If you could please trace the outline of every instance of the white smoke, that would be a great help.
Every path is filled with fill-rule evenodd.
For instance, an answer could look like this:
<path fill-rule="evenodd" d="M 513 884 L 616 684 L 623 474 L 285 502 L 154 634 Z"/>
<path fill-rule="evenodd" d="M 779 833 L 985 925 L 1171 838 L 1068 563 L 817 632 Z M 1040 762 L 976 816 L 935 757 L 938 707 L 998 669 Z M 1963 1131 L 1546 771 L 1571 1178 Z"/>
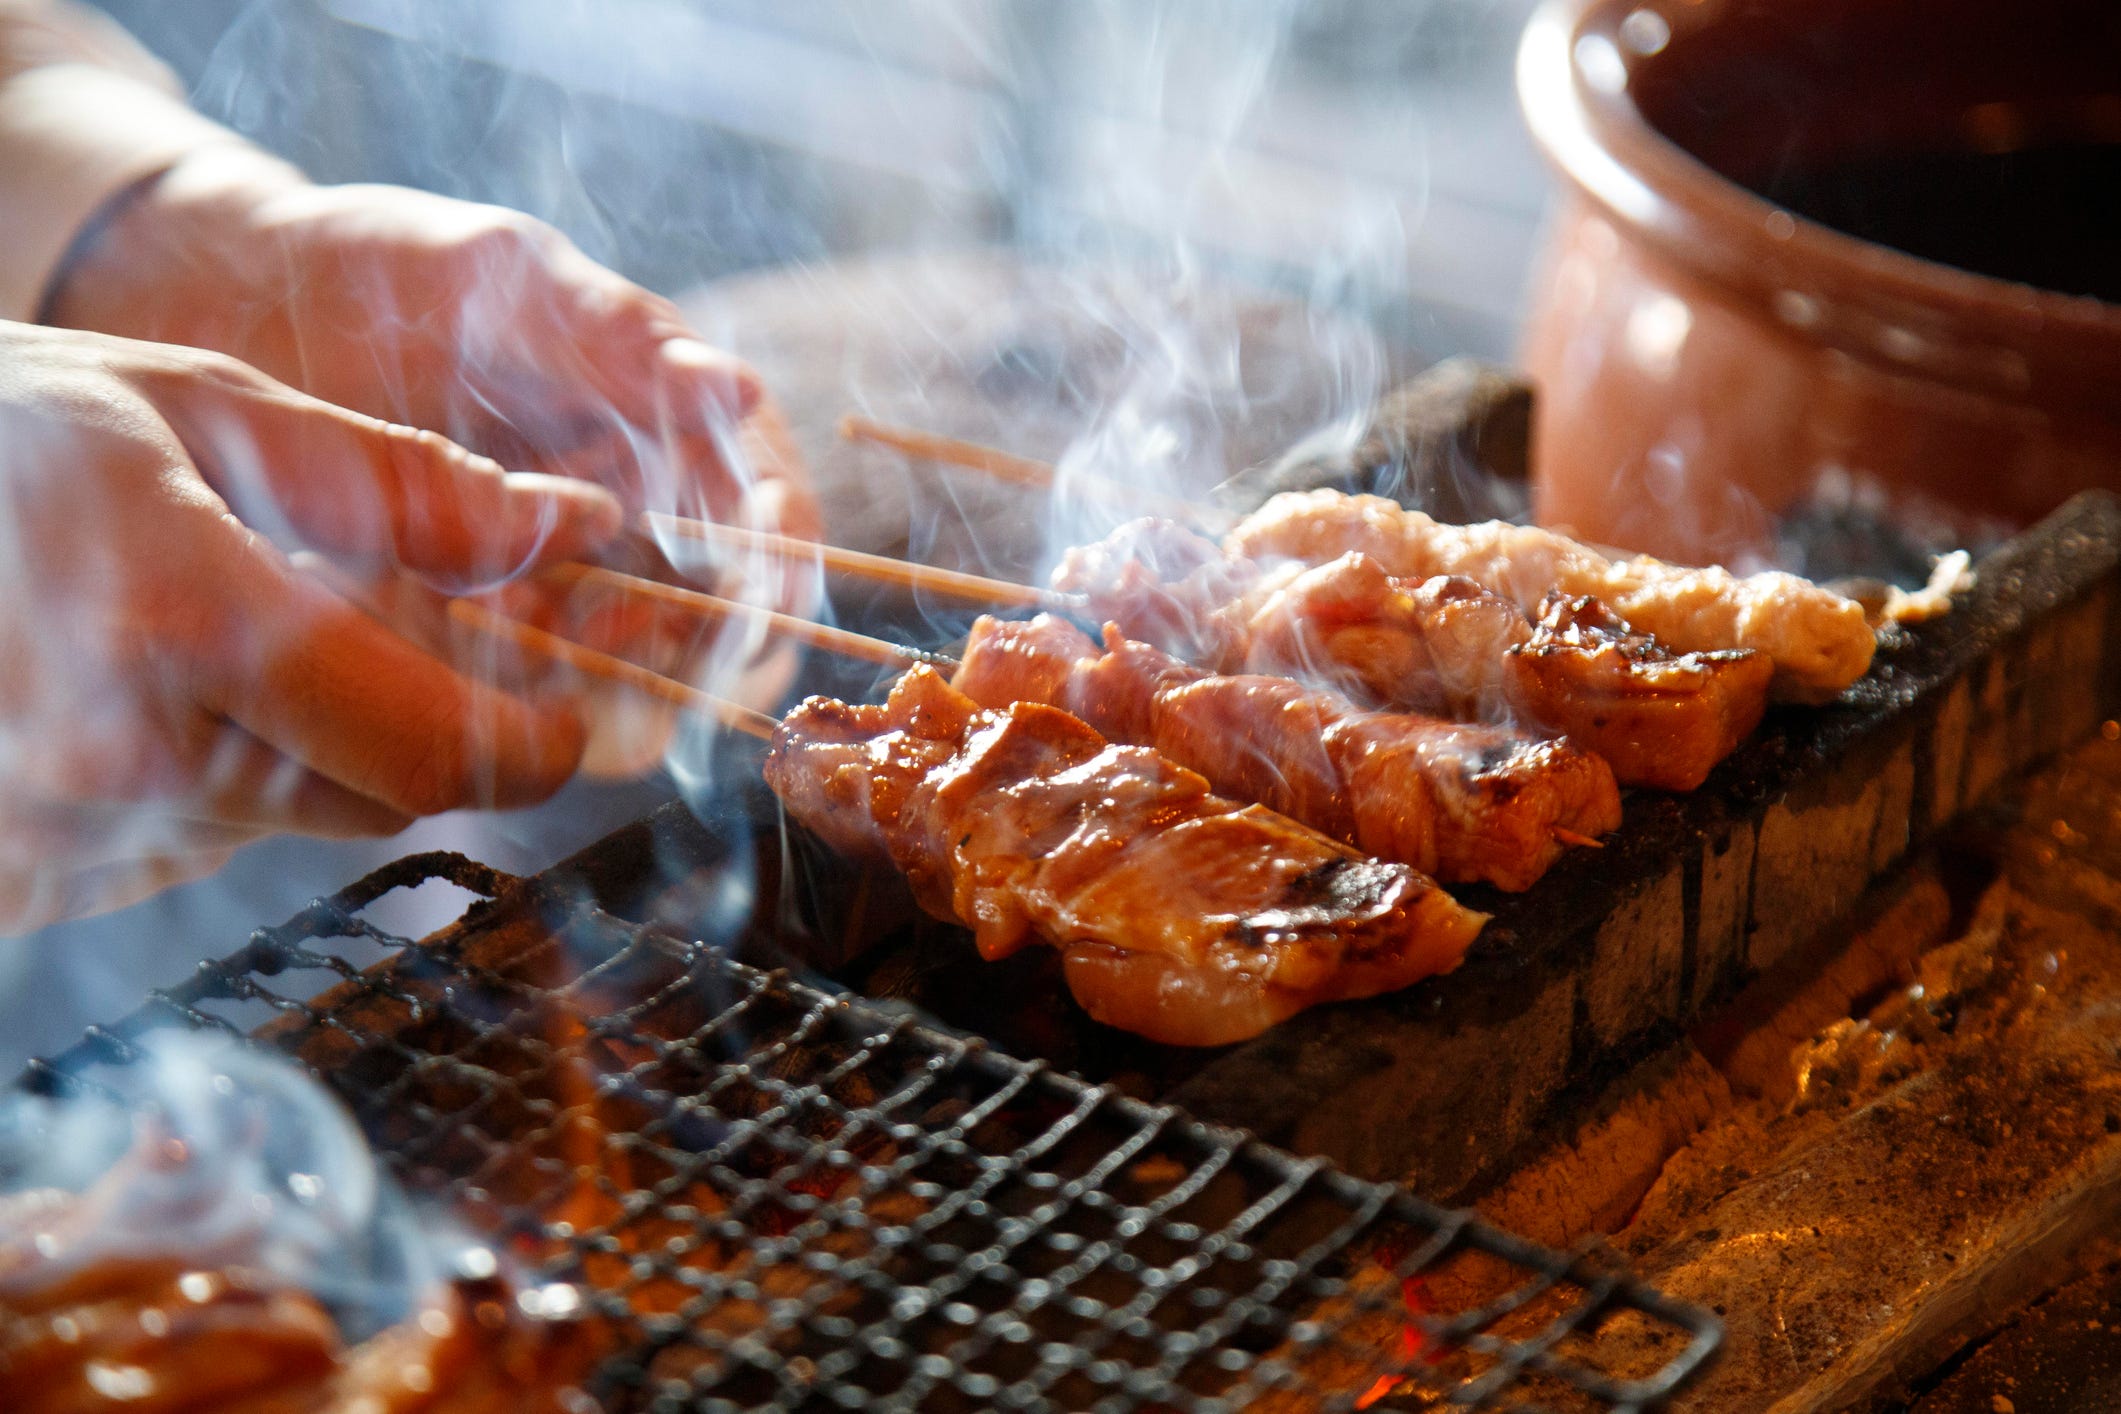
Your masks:
<path fill-rule="evenodd" d="M 40 1257 L 62 1269 L 154 1255 L 260 1271 L 324 1300 L 351 1333 L 365 1333 L 398 1319 L 446 1276 L 469 1269 L 493 1270 L 493 1255 L 413 1207 L 380 1169 L 364 1138 L 341 1106 L 293 1064 L 221 1038 L 169 1033 L 143 1041 L 141 1060 L 94 1074 L 98 1085 L 58 1099 L 13 1092 L 0 1101 L 0 1191 L 50 1189 L 88 1196 L 41 1234 L 0 1233 L 0 1243 L 36 1240 Z"/>
<path fill-rule="evenodd" d="M 1022 328 L 956 348 L 1028 382 L 1066 379 L 1070 423 L 1061 442 L 1019 447 L 1009 426 L 980 429 L 1009 449 L 1058 458 L 1064 481 L 1059 510 L 1013 528 L 1045 553 L 1132 513 L 1085 490 L 1094 476 L 1190 496 L 1308 433 L 1323 447 L 1347 443 L 1411 333 L 1453 351 L 1459 326 L 1407 318 L 1407 308 L 1506 305 L 1521 253 L 1502 219 L 1436 199 L 1446 166 L 1531 164 L 1469 131 L 1458 104 L 1466 55 L 1433 41 L 1483 23 L 1495 36 L 1491 105 L 1508 114 L 1507 48 L 1520 0 L 1438 4 L 1176 0 L 1052 5 L 1025 0 L 923 0 L 887 7 L 812 0 L 227 0 L 177 8 L 142 0 L 101 0 L 188 75 L 197 104 L 328 181 L 393 180 L 510 205 L 555 223 L 592 256 L 668 294 L 751 267 L 822 267 L 849 254 L 1002 246 L 1022 257 L 1085 335 L 1058 337 L 1058 363 Z M 81 1022 L 130 1010 L 142 989 L 386 859 L 419 847 L 454 846 L 510 870 L 540 868 L 668 797 L 667 777 L 629 791 L 577 787 L 538 813 L 431 821 L 390 842 L 328 846 L 270 842 L 242 853 L 227 873 L 100 927 L 56 928 L 1 958 L 28 988 L 70 997 L 75 1014 L 54 1030 L 55 1006 L 7 1045 L 47 1049 Z M 918 413 L 940 349 L 959 334 L 912 288 L 893 312 L 905 342 L 897 361 L 824 371 L 824 420 L 854 406 Z M 705 726 L 680 737 L 668 764 L 694 799 L 751 770 L 751 747 Z M 958 476 L 903 531 L 916 555 L 940 547 L 952 518 L 986 536 L 992 499 Z M 761 693 L 756 636 L 727 635 L 696 666 L 702 686 Z M 608 427 L 629 450 L 647 502 L 688 511 L 651 428 Z M 1270 359 L 1250 356 L 1261 316 L 1231 290 L 1248 284 L 1283 298 Z M 1320 49 L 1357 52 L 1361 71 L 1329 95 L 1301 75 Z M 675 542 L 665 546 L 685 569 L 762 582 L 767 566 L 711 560 Z M 1066 356 L 1094 333 L 1111 364 L 1087 381 Z M 496 346 L 467 344 L 465 412 Z M 708 325 L 701 333 L 746 355 L 755 329 Z M 650 710 L 622 733 L 653 739 L 668 719 Z M 1041 565 L 973 556 L 972 567 L 1033 574 Z M 1376 334 L 1378 310 L 1395 311 L 1391 339 Z"/>

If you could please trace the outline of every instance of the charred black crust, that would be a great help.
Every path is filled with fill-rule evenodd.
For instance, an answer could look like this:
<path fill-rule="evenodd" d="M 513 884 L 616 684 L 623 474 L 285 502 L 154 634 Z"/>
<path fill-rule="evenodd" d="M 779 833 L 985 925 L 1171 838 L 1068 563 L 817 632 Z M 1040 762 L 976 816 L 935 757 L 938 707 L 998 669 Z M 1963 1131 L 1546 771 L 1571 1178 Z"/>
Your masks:
<path fill-rule="evenodd" d="M 1408 899 L 1403 896 L 1409 872 L 1402 867 L 1359 856 L 1335 856 L 1289 881 L 1280 906 L 1255 912 L 1231 928 L 1231 940 L 1256 949 L 1293 936 L 1337 935 L 1352 938 L 1380 918 L 1405 909 Z"/>

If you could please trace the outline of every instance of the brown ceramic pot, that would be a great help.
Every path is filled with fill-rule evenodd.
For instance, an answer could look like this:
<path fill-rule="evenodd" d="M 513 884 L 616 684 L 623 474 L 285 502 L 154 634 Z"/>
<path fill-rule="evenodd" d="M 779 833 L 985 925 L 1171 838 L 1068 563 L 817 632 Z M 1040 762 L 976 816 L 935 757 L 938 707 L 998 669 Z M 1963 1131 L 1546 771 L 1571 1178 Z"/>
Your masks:
<path fill-rule="evenodd" d="M 1519 54 L 1518 88 L 1532 132 L 1566 179 L 1564 201 L 1534 285 L 1522 360 L 1540 389 L 1535 455 L 1536 514 L 1590 538 L 1680 558 L 1742 560 L 1770 553 L 1772 517 L 1821 486 L 1877 486 L 1889 500 L 1927 500 L 2014 525 L 2029 522 L 2085 486 L 2121 486 L 2121 305 L 1979 275 L 1828 229 L 1753 194 L 1778 170 L 1904 152 L 2009 150 L 2012 144 L 2121 142 L 2121 5 L 2094 0 L 1551 0 L 1532 20 Z"/>

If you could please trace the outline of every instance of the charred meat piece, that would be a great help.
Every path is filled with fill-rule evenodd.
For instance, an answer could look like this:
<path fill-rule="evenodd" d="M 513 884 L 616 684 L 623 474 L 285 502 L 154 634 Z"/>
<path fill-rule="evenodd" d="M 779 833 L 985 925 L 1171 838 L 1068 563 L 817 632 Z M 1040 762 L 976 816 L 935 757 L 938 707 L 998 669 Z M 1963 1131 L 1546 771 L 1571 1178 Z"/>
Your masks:
<path fill-rule="evenodd" d="M 1764 712 L 1774 665 L 1764 654 L 1744 649 L 1675 654 L 1652 638 L 1637 632 L 1594 597 L 1553 595 L 1546 603 L 1531 640 L 1506 653 L 1509 702 L 1523 719 L 1562 733 L 1606 759 L 1622 783 L 1676 791 L 1692 790 L 1758 724 Z"/>
<path fill-rule="evenodd" d="M 1597 596 L 1630 625 L 1683 653 L 1741 649 L 1757 650 L 1773 664 L 1772 690 L 1777 699 L 1817 703 L 1832 699 L 1867 671 L 1877 640 L 1860 604 L 1797 576 L 1773 571 L 1740 578 L 1719 567 L 1688 568 L 1641 556 L 1617 561 L 1553 531 L 1497 521 L 1452 526 L 1383 498 L 1327 491 L 1278 494 L 1239 524 L 1223 542 L 1232 558 L 1323 564 L 1355 551 L 1373 557 L 1392 576 L 1410 579 L 1462 574 L 1535 614 L 1549 593 Z"/>
<path fill-rule="evenodd" d="M 342 1352 L 337 1327 L 321 1306 L 305 1294 L 273 1289 L 241 1272 L 194 1270 L 176 1258 L 110 1259 L 72 1270 L 32 1259 L 9 1270 L 0 1300 L 0 1381 L 13 1414 L 107 1410 L 210 1411 L 320 1387 L 337 1372 Z M 294 1409 L 323 1408 L 319 1401 L 279 1406 Z M 65 1195 L 36 1195 L 49 1201 L 66 1201 Z"/>
<path fill-rule="evenodd" d="M 1447 722 L 1413 713 L 1365 712 L 1336 694 L 1273 675 L 1212 675 L 1108 628 L 1103 648 L 1064 621 L 1043 615 L 1028 621 L 980 620 L 973 628 L 955 684 L 984 707 L 1034 700 L 1072 711 L 1109 736 L 1153 748 L 1176 763 L 1200 771 L 1218 791 L 1263 804 L 1370 853 L 1452 881 L 1482 880 L 1512 891 L 1530 887 L 1574 837 L 1594 837 L 1618 827 L 1621 806 L 1612 773 L 1602 761 L 1572 745 L 1504 727 Z"/>
<path fill-rule="evenodd" d="M 1094 1017 L 1168 1043 L 1204 1045 L 1240 1040 L 1309 1005 L 1391 991 L 1456 965 L 1485 920 L 1407 866 L 1374 861 L 1275 812 L 1214 795 L 1205 779 L 1142 747 L 1110 744 L 1086 723 L 1053 706 L 1025 702 L 987 711 L 924 666 L 904 674 L 881 706 L 811 698 L 784 719 L 765 767 L 768 782 L 798 819 L 840 845 L 887 858 L 905 873 L 925 908 L 970 927 L 982 955 L 999 958 L 1038 938 L 1062 949 L 1071 989 Z"/>

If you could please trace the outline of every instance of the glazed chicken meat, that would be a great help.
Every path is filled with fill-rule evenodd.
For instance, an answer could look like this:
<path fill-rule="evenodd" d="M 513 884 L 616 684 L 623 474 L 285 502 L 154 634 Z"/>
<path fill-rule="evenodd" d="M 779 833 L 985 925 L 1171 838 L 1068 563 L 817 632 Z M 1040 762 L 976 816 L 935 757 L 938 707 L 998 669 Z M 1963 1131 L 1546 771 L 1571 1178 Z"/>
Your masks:
<path fill-rule="evenodd" d="M 1268 568 L 1170 522 L 1139 521 L 1094 546 L 1070 552 L 1055 575 L 1055 586 L 1086 595 L 1090 609 L 1115 621 L 1123 632 L 1222 673 L 1281 674 L 1343 694 L 1360 706 L 1442 714 L 1455 719 L 1531 726 L 1605 758 L 1621 785 L 1690 790 L 1756 725 L 1766 707 L 1776 667 L 1766 653 L 1744 647 L 1676 652 L 1590 596 L 1548 596 L 1531 620 L 1516 603 L 1461 574 L 1412 580 L 1391 574 L 1380 560 L 1358 549 L 1314 565 L 1291 560 Z"/>
<path fill-rule="evenodd" d="M 351 1345 L 318 1299 L 255 1265 L 248 1251 L 185 1248 L 186 1233 L 172 1232 L 168 1250 L 74 1258 L 81 1235 L 107 1220 L 108 1181 L 82 1195 L 42 1188 L 0 1196 L 0 1405 L 11 1414 L 570 1414 L 590 1406 L 578 1386 L 595 1359 L 598 1338 L 586 1328 L 527 1320 L 503 1282 L 455 1282 L 433 1293 L 411 1318 Z"/>
<path fill-rule="evenodd" d="M 1551 593 L 1595 597 L 1628 624 L 1680 653 L 1756 649 L 1774 663 L 1772 690 L 1777 699 L 1820 704 L 1837 696 L 1869 668 L 1877 638 L 1860 604 L 1795 575 L 1772 571 L 1741 577 L 1719 567 L 1685 568 L 1644 556 L 1616 560 L 1551 530 L 1499 521 L 1451 526 L 1382 497 L 1317 491 L 1278 494 L 1241 522 L 1223 541 L 1232 557 L 1317 565 L 1353 552 L 1370 556 L 1390 575 L 1409 579 L 1462 575 L 1534 615 Z"/>
<path fill-rule="evenodd" d="M 1516 714 L 1526 722 L 1568 733 L 1569 739 L 1608 762 L 1619 779 L 1629 784 L 1676 791 L 1690 791 L 1757 726 L 1764 712 L 1773 665 L 1763 654 L 1740 649 L 1676 654 L 1630 627 L 1595 597 L 1556 595 L 1547 600 L 1533 635 L 1505 653 L 1506 696 Z"/>
<path fill-rule="evenodd" d="M 1202 773 L 1216 790 L 1275 809 L 1380 858 L 1400 861 L 1448 881 L 1486 881 L 1511 891 L 1530 887 L 1569 843 L 1581 843 L 1617 827 L 1622 809 L 1613 776 L 1603 761 L 1566 743 L 1506 727 L 1453 723 L 1415 714 L 1361 711 L 1340 695 L 1269 675 L 1214 675 L 1108 628 L 1102 647 L 1066 621 L 1045 614 L 1027 622 L 981 618 L 972 630 L 954 685 L 985 707 L 1028 701 L 1062 707 L 1113 739 L 1152 747 L 1172 761 Z"/>
<path fill-rule="evenodd" d="M 1243 1039 L 1311 1004 L 1389 992 L 1456 965 L 1485 920 L 1405 864 L 1381 862 L 1266 808 L 1217 796 L 1204 778 L 1145 747 L 1112 743 L 1065 710 L 1029 700 L 985 709 L 924 666 L 902 676 L 882 705 L 811 698 L 785 717 L 766 762 L 767 780 L 794 816 L 842 851 L 885 859 L 905 873 L 926 909 L 969 927 L 980 952 L 991 960 L 1039 940 L 1060 948 L 1067 985 L 1092 1017 L 1173 1044 L 1210 1045 Z"/>

